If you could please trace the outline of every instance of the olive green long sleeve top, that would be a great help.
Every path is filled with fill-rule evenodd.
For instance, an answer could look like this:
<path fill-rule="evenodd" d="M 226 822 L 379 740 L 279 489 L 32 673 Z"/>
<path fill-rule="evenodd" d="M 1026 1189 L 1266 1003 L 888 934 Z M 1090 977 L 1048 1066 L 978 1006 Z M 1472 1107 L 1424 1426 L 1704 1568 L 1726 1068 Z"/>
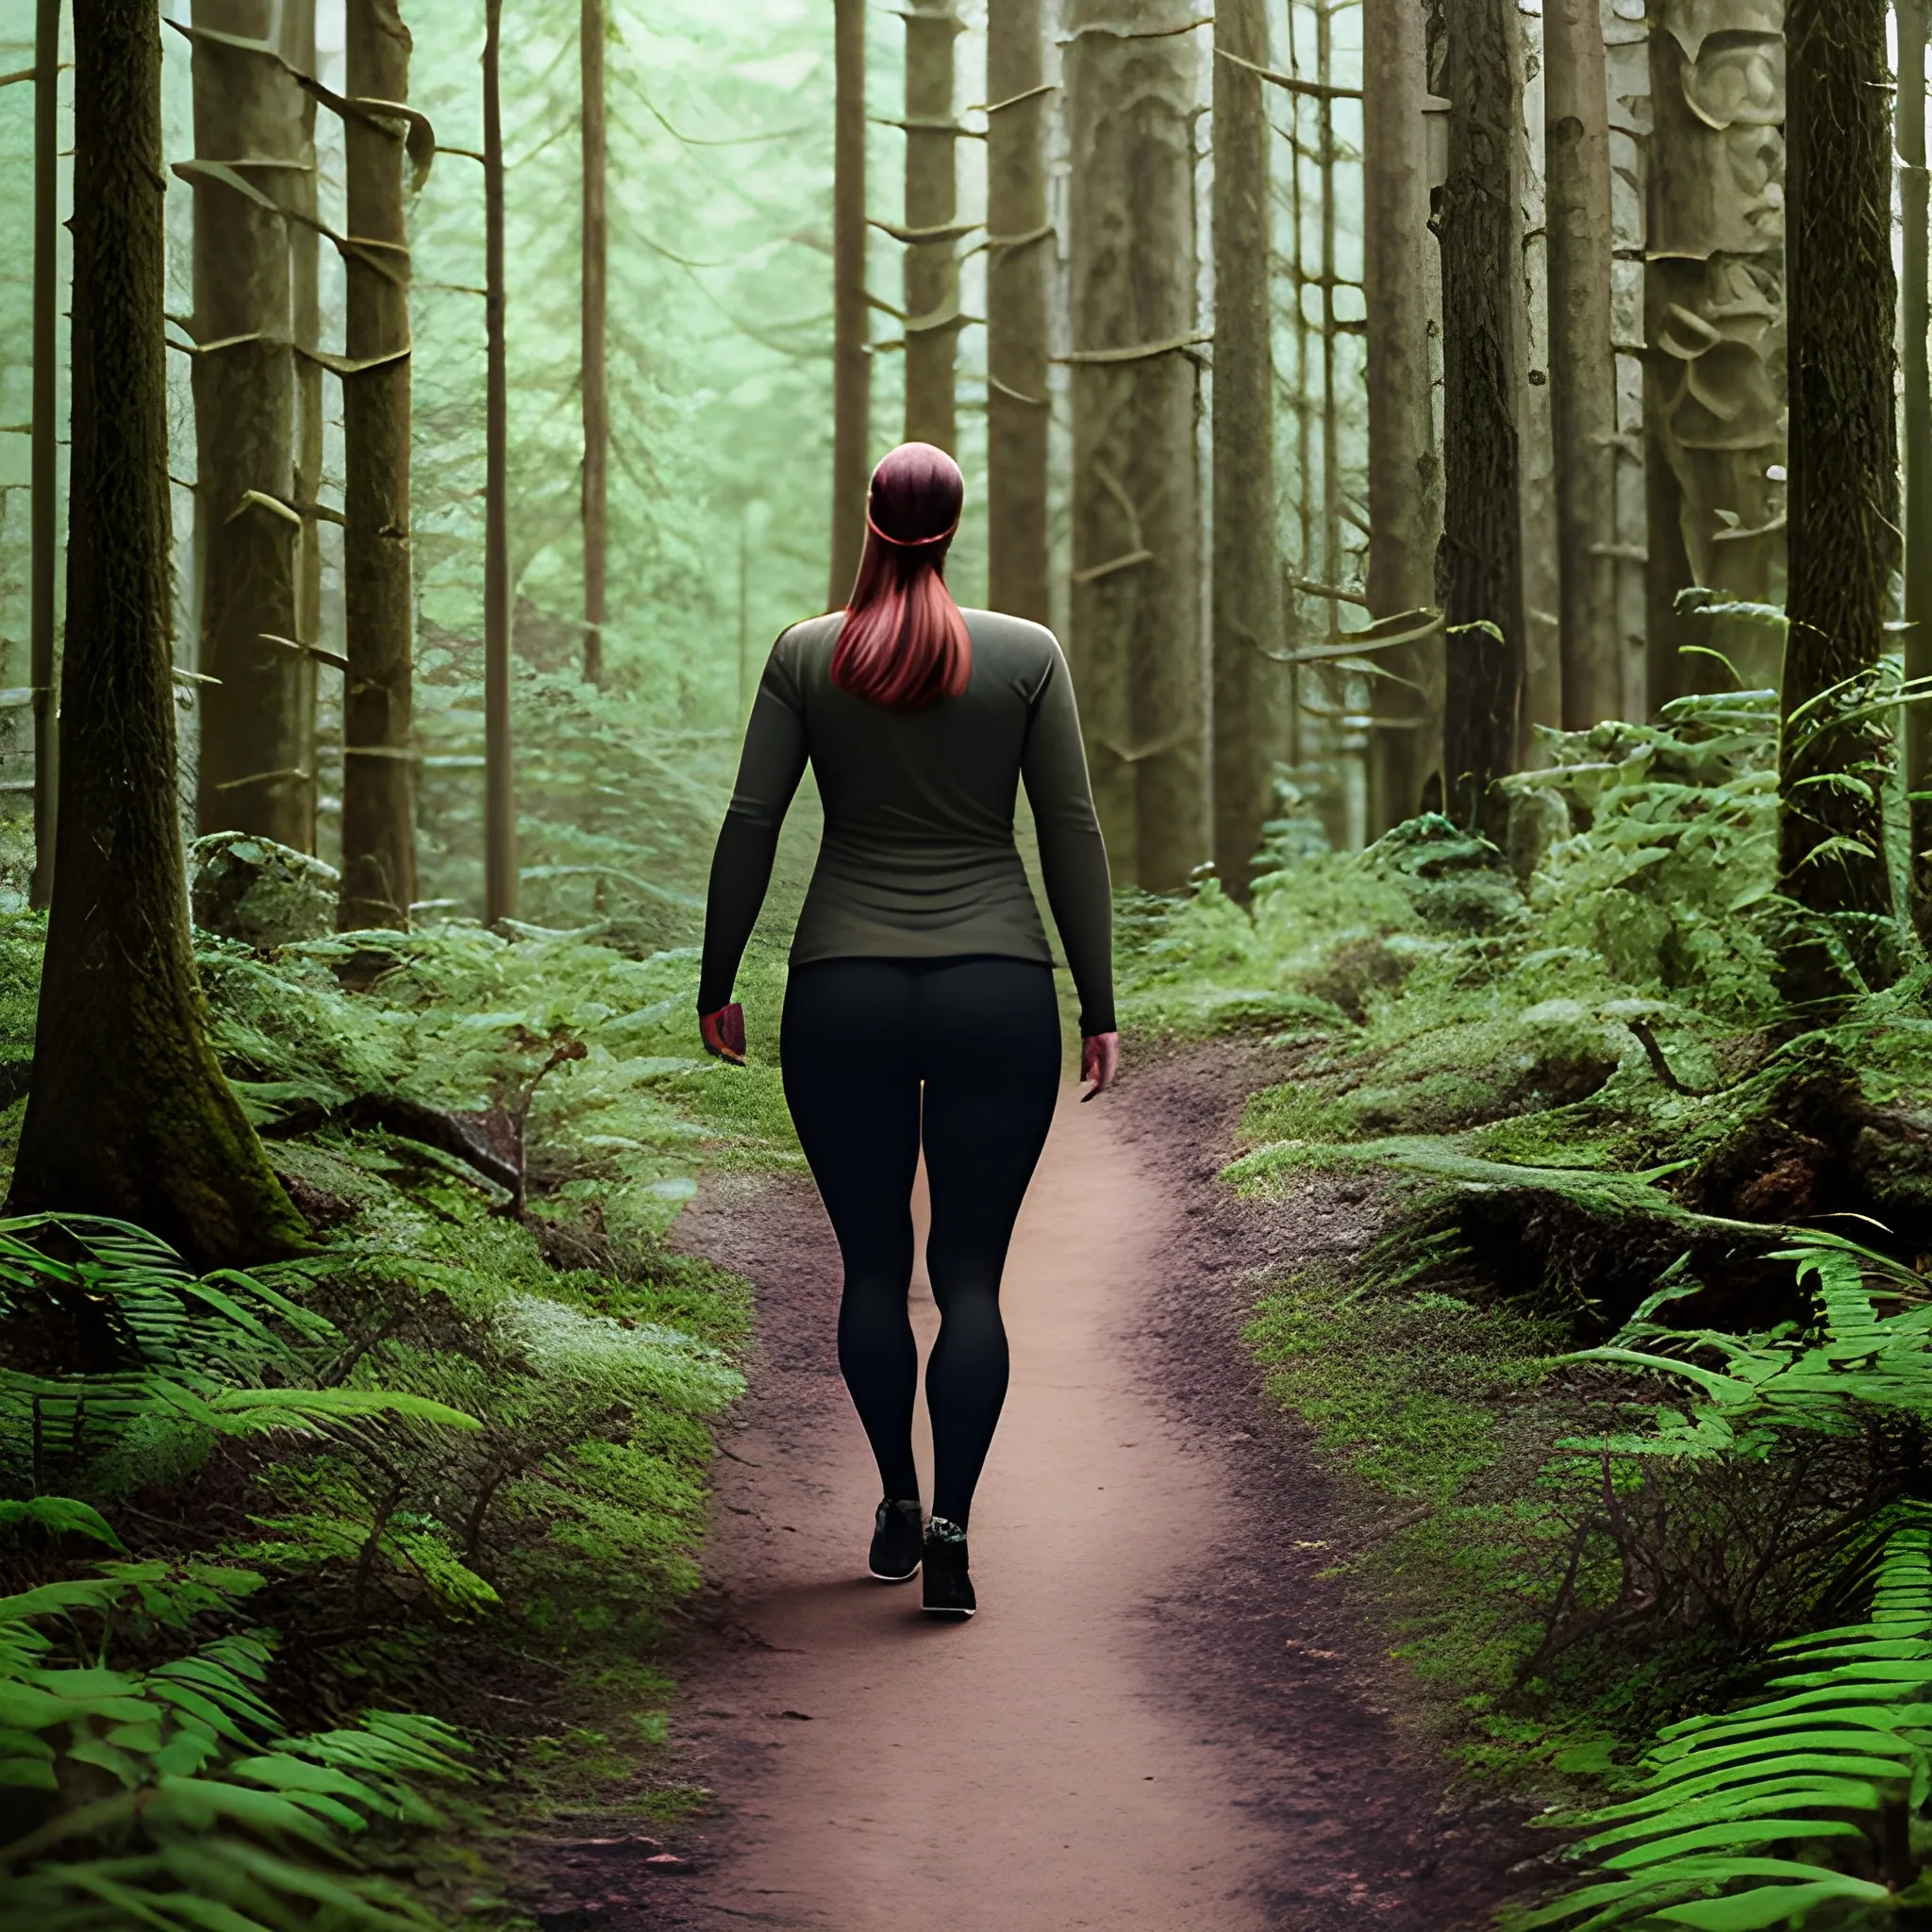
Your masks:
<path fill-rule="evenodd" d="M 724 1006 L 768 887 L 781 825 L 809 759 L 824 807 L 823 841 L 790 954 L 793 965 L 847 956 L 926 958 L 990 954 L 1051 963 L 1053 958 L 1013 836 L 1017 787 L 1024 780 L 1036 821 L 1043 885 L 1079 999 L 1082 1034 L 1114 1030 L 1110 890 L 1107 857 L 1093 808 L 1070 673 L 1054 634 L 1030 621 L 970 609 L 971 675 L 965 691 L 912 713 L 895 713 L 833 685 L 829 668 L 842 611 L 786 630 L 773 648 L 749 722 L 735 790 L 718 841 L 709 884 L 698 1006 L 705 1014 Z"/>

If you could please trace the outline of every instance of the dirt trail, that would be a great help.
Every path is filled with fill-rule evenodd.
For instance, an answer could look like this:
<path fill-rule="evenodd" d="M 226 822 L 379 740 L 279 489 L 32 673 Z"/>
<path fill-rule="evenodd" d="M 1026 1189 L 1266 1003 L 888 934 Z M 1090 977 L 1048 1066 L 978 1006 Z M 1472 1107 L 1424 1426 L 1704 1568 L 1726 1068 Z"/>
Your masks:
<path fill-rule="evenodd" d="M 1004 1294 L 1013 1349 L 1013 1387 L 975 1507 L 972 1543 L 982 1613 L 964 1627 L 929 1625 L 919 1616 L 916 1591 L 860 1580 L 875 1478 L 856 1420 L 833 1412 L 813 1434 L 808 1460 L 763 1428 L 741 1433 L 710 1567 L 762 1648 L 744 1656 L 732 1698 L 783 1730 L 733 1857 L 705 1888 L 705 1903 L 773 1924 L 854 1932 L 937 1922 L 957 1932 L 1088 1926 L 1166 1932 L 1187 1924 L 1240 1932 L 1266 1924 L 1253 1899 L 1278 1850 L 1206 1739 L 1151 1697 L 1140 1608 L 1208 1561 L 1226 1525 L 1213 1474 L 1134 1381 L 1116 1341 L 1169 1232 L 1170 1205 L 1112 1132 L 1104 1108 L 1063 1107 L 1014 1240 Z M 922 1276 L 914 1288 L 915 1324 L 927 1345 L 938 1320 Z"/>
<path fill-rule="evenodd" d="M 1439 1769 L 1391 1724 L 1386 1640 L 1323 1572 L 1334 1560 L 1335 1500 L 1301 1433 L 1264 1401 L 1240 1333 L 1256 1259 L 1356 1245 L 1369 1218 L 1345 1193 L 1260 1210 L 1232 1203 L 1214 1180 L 1243 1091 L 1266 1076 L 1224 1049 L 1208 1060 L 1150 1065 L 1094 1106 L 1064 1103 L 1017 1231 L 1004 1295 L 1013 1344 L 1013 1389 L 974 1510 L 972 1542 L 982 1613 L 964 1627 L 925 1624 L 915 1593 L 862 1576 L 875 1477 L 833 1359 L 838 1252 L 809 1182 L 713 1174 L 678 1225 L 679 1243 L 746 1273 L 759 1291 L 759 1346 L 749 1396 L 724 1437 L 703 1591 L 679 1671 L 682 1773 L 717 1791 L 723 1807 L 675 1841 L 683 1865 L 650 1876 L 636 1840 L 583 1838 L 551 1852 L 540 1923 L 562 1932 L 710 1932 L 745 1924 L 813 1932 L 939 1924 L 950 1932 L 1421 1932 L 1481 1923 L 1524 1847 L 1510 1816 L 1444 1807 Z M 937 1318 L 922 1281 L 914 1289 L 914 1322 L 928 1343 Z"/>

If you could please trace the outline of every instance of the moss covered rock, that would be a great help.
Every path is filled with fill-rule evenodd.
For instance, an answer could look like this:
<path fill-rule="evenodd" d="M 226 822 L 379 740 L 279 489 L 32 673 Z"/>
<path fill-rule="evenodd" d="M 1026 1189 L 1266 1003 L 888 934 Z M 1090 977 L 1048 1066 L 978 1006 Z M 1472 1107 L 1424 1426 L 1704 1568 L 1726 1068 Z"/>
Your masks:
<path fill-rule="evenodd" d="M 226 831 L 199 838 L 190 850 L 192 919 L 199 928 L 265 950 L 324 937 L 334 929 L 340 874 L 318 858 L 262 838 Z"/>

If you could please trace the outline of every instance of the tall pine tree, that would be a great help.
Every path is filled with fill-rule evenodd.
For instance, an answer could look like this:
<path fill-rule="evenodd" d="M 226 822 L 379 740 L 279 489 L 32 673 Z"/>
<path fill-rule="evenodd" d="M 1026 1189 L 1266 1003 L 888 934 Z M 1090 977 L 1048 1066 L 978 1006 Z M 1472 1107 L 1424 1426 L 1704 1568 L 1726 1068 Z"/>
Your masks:
<path fill-rule="evenodd" d="M 1513 0 L 1444 0 L 1449 56 L 1449 158 L 1439 222 L 1442 263 L 1444 525 L 1438 563 L 1439 601 L 1448 627 L 1443 730 L 1446 806 L 1454 818 L 1502 843 L 1507 831 L 1507 802 L 1496 782 L 1515 767 L 1524 676 L 1525 618 L 1522 568 L 1521 456 L 1517 398 L 1524 336 L 1524 279 L 1519 269 L 1516 15 Z"/>
<path fill-rule="evenodd" d="M 58 854 L 36 1034 L 34 1073 L 9 1197 L 14 1212 L 51 1209 L 118 1216 L 149 1227 L 202 1268 L 242 1264 L 294 1251 L 307 1237 L 210 1050 L 191 941 L 175 790 L 175 712 L 172 666 L 158 10 L 153 0 L 75 0 L 72 435 L 65 698 Z"/>
<path fill-rule="evenodd" d="M 342 929 L 406 927 L 416 893 L 413 636 L 409 494 L 411 399 L 408 246 L 404 173 L 407 120 L 360 107 L 348 117 L 345 133 L 349 246 L 346 252 L 347 358 L 344 366 L 344 585 L 348 668 L 343 702 L 342 873 L 338 922 Z M 394 0 L 349 0 L 347 18 L 348 92 L 359 102 L 404 104 L 408 98 L 410 39 Z"/>
<path fill-rule="evenodd" d="M 1891 152 L 1886 0 L 1791 0 L 1786 18 L 1790 85 L 1787 124 L 1789 215 L 1787 297 L 1790 399 L 1789 591 L 1780 766 L 1779 875 L 1786 895 L 1812 912 L 1831 916 L 1866 982 L 1882 982 L 1896 969 L 1894 913 L 1885 843 L 1883 780 L 1890 747 L 1874 721 L 1841 717 L 1845 697 L 1866 695 L 1884 649 L 1890 577 L 1899 559 L 1894 380 L 1896 296 L 1890 214 Z M 1785 991 L 1798 1001 L 1829 996 L 1844 987 L 1828 947 L 1801 932 L 1784 954 Z"/>

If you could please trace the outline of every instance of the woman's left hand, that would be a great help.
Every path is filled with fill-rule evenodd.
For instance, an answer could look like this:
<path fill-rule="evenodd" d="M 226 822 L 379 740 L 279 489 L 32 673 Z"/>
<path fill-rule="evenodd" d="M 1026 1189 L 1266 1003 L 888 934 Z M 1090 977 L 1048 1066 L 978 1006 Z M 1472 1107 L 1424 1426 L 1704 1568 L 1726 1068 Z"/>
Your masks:
<path fill-rule="evenodd" d="M 1111 1084 L 1117 1074 L 1120 1056 L 1120 1037 L 1117 1031 L 1083 1037 L 1081 1061 L 1081 1080 L 1092 1084 L 1081 1097 L 1083 1102 L 1091 1100 Z"/>
<path fill-rule="evenodd" d="M 700 1018 L 701 1038 L 708 1052 L 730 1064 L 741 1066 L 745 1063 L 745 1032 L 741 1004 L 734 1002 Z"/>

